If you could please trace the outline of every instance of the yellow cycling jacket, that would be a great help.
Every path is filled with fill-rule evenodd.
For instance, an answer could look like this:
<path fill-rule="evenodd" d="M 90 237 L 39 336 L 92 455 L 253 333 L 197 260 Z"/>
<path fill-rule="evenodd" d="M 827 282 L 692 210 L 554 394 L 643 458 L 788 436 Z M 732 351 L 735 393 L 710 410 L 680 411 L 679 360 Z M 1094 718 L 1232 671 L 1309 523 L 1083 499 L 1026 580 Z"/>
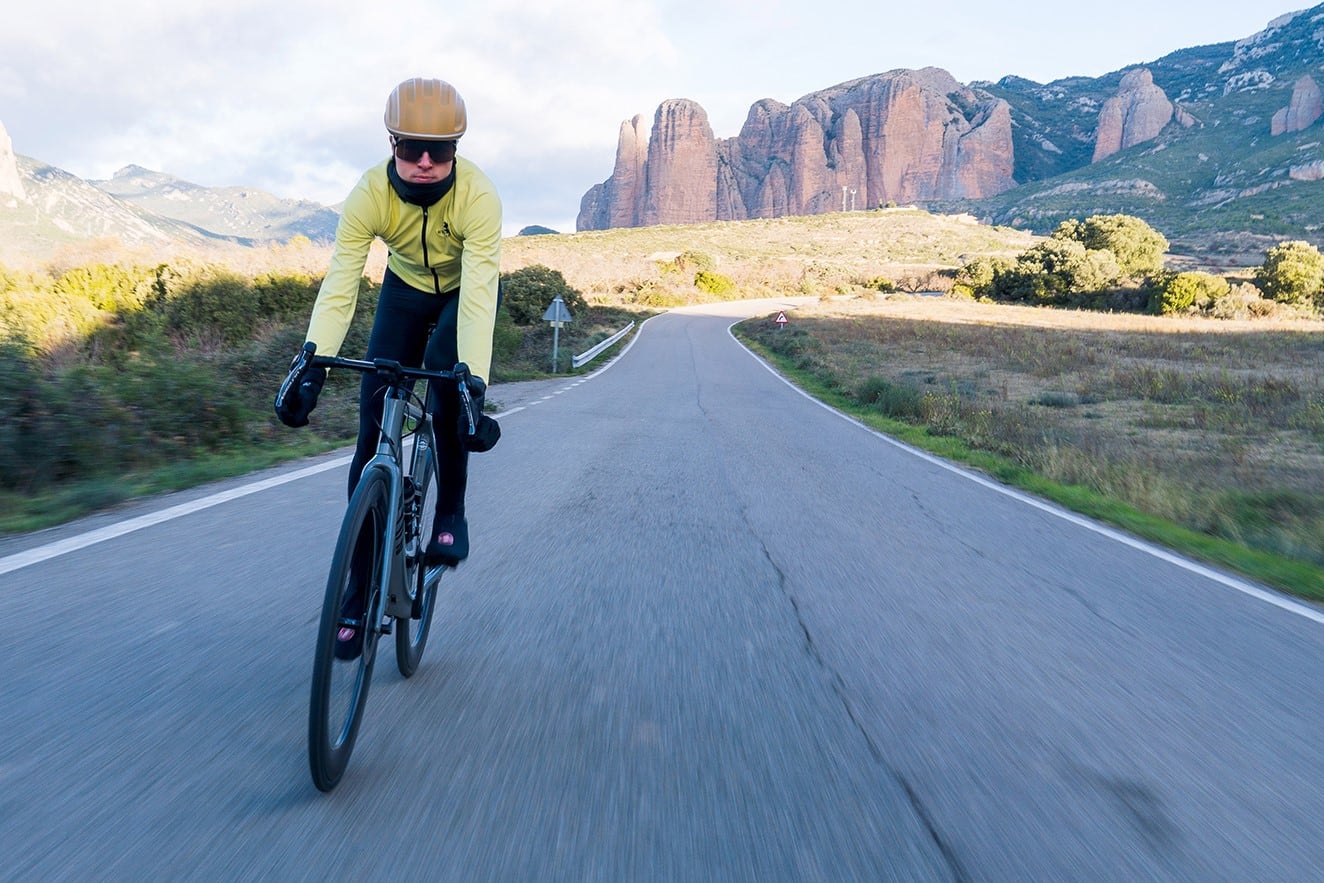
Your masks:
<path fill-rule="evenodd" d="M 502 218 L 500 199 L 493 184 L 477 166 L 457 156 L 454 186 L 441 200 L 426 209 L 400 200 L 386 176 L 389 159 L 365 172 L 347 199 L 337 229 L 333 255 L 312 311 L 307 336 L 321 355 L 337 355 L 355 312 L 360 282 L 372 241 L 380 237 L 388 247 L 388 267 L 412 288 L 439 294 L 460 288 L 457 328 L 458 356 L 478 378 L 490 378 L 493 330 L 496 317 Z"/>

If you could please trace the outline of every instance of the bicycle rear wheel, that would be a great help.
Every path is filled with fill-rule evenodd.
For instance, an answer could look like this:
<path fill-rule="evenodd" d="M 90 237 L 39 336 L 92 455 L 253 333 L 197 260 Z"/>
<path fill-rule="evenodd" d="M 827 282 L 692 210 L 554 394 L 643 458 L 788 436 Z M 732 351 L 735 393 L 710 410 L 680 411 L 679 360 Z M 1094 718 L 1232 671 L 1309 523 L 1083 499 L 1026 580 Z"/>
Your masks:
<path fill-rule="evenodd" d="M 395 626 L 396 657 L 398 670 L 406 679 L 416 672 L 429 636 L 438 586 L 443 568 L 428 566 L 424 560 L 425 550 L 433 535 L 436 501 L 438 492 L 436 458 L 431 439 L 431 422 L 420 427 L 413 436 L 413 446 L 410 458 L 410 477 L 414 490 L 414 515 L 417 526 L 412 554 L 408 555 L 406 579 L 413 597 L 411 617 L 398 617 Z"/>
<path fill-rule="evenodd" d="M 309 761 L 313 781 L 320 791 L 330 791 L 339 783 L 354 747 L 373 671 L 379 630 L 383 551 L 387 540 L 385 532 L 390 504 L 389 480 L 383 469 L 375 468 L 364 473 L 351 499 L 333 556 L 317 637 L 309 716 Z M 337 635 L 342 627 L 357 628 L 362 636 L 361 652 L 353 659 L 336 658 Z"/>

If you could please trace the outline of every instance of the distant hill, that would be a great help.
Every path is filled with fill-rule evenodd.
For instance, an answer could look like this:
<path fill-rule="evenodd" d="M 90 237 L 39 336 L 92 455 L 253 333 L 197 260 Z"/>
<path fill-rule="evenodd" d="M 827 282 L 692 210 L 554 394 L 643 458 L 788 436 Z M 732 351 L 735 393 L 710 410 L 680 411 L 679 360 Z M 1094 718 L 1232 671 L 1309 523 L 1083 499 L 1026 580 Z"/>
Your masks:
<path fill-rule="evenodd" d="M 14 164 L 19 191 L 0 204 L 0 261 L 18 263 L 35 256 L 49 255 L 64 245 L 100 238 L 114 238 L 126 245 L 155 251 L 187 246 L 200 249 L 225 238 L 177 220 L 153 214 L 113 196 L 68 172 L 25 157 L 16 157 Z"/>
<path fill-rule="evenodd" d="M 296 235 L 303 235 L 315 241 L 333 239 L 339 216 L 334 210 L 313 202 L 283 199 L 253 188 L 227 187 L 204 187 L 161 173 L 130 165 L 117 171 L 110 180 L 89 182 L 106 193 L 158 216 L 177 220 L 214 234 L 256 241 L 284 241 Z"/>
<path fill-rule="evenodd" d="M 65 248 L 76 249 L 88 240 L 107 239 L 149 253 L 167 254 L 182 250 L 203 250 L 219 245 L 252 246 L 285 241 L 300 234 L 316 242 L 333 238 L 338 216 L 334 210 L 311 202 L 281 199 L 261 191 L 231 187 L 208 188 L 135 166 L 123 168 L 107 181 L 88 181 L 38 160 L 13 154 L 9 135 L 0 126 L 0 263 L 20 264 L 45 259 Z"/>

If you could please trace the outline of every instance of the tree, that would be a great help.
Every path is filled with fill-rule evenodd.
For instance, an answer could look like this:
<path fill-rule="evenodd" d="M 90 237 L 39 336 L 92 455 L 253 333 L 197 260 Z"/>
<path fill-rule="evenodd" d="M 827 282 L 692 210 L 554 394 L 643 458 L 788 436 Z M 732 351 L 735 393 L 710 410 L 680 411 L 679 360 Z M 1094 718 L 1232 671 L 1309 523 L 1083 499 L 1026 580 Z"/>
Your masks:
<path fill-rule="evenodd" d="M 998 273 L 1004 273 L 1013 267 L 1015 262 L 1008 258 L 993 256 L 980 256 L 961 267 L 957 272 L 951 291 L 958 296 L 978 298 L 991 296 L 995 279 Z"/>
<path fill-rule="evenodd" d="M 1051 235 L 1055 239 L 1080 242 L 1088 251 L 1105 250 L 1112 252 L 1123 275 L 1132 277 L 1154 274 L 1163 268 L 1163 256 L 1169 244 L 1167 239 L 1141 219 L 1133 216 L 1118 214 L 1092 216 L 1084 221 L 1070 220 L 1062 223 Z"/>
<path fill-rule="evenodd" d="M 1082 243 L 1073 239 L 1050 238 L 1034 246 L 1019 256 L 1014 266 L 1006 270 L 994 270 L 989 292 L 995 300 L 1026 302 L 1042 305 L 1059 305 L 1067 303 L 1071 295 L 1098 291 L 1115 283 L 1120 272 L 1115 258 L 1109 250 L 1088 251 Z"/>
<path fill-rule="evenodd" d="M 533 265 L 501 274 L 502 304 L 516 326 L 528 326 L 537 324 L 558 294 L 572 315 L 579 310 L 587 309 L 587 305 L 581 293 L 569 285 L 560 271 L 541 265 Z"/>
<path fill-rule="evenodd" d="M 1324 305 L 1324 257 L 1316 247 L 1307 242 L 1298 240 L 1284 242 L 1269 249 L 1263 264 L 1255 273 L 1255 284 L 1269 297 L 1282 303 L 1309 303 L 1312 299 Z"/>

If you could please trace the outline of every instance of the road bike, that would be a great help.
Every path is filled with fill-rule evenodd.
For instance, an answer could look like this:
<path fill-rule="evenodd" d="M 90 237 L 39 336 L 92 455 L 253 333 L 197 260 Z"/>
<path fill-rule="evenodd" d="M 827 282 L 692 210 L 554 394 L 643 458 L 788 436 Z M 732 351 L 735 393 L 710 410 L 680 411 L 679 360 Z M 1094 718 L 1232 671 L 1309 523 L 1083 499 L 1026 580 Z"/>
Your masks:
<path fill-rule="evenodd" d="M 315 355 L 315 348 L 308 342 L 292 367 L 291 377 L 298 379 L 311 367 L 340 368 L 374 374 L 386 382 L 377 451 L 364 468 L 345 513 L 330 568 L 317 637 L 309 716 L 309 764 L 315 786 L 323 792 L 334 789 L 343 775 L 356 742 L 381 637 L 394 633 L 397 668 L 406 679 L 416 672 L 429 635 L 440 580 L 447 566 L 428 565 L 424 556 L 432 531 L 438 487 L 434 425 L 425 405 L 426 395 L 414 391 L 417 383 L 455 385 L 472 436 L 478 417 L 463 366 L 452 372 L 407 367 L 394 360 L 378 359 L 367 361 Z M 337 635 L 343 627 L 360 631 L 362 650 L 352 659 L 337 658 Z"/>

